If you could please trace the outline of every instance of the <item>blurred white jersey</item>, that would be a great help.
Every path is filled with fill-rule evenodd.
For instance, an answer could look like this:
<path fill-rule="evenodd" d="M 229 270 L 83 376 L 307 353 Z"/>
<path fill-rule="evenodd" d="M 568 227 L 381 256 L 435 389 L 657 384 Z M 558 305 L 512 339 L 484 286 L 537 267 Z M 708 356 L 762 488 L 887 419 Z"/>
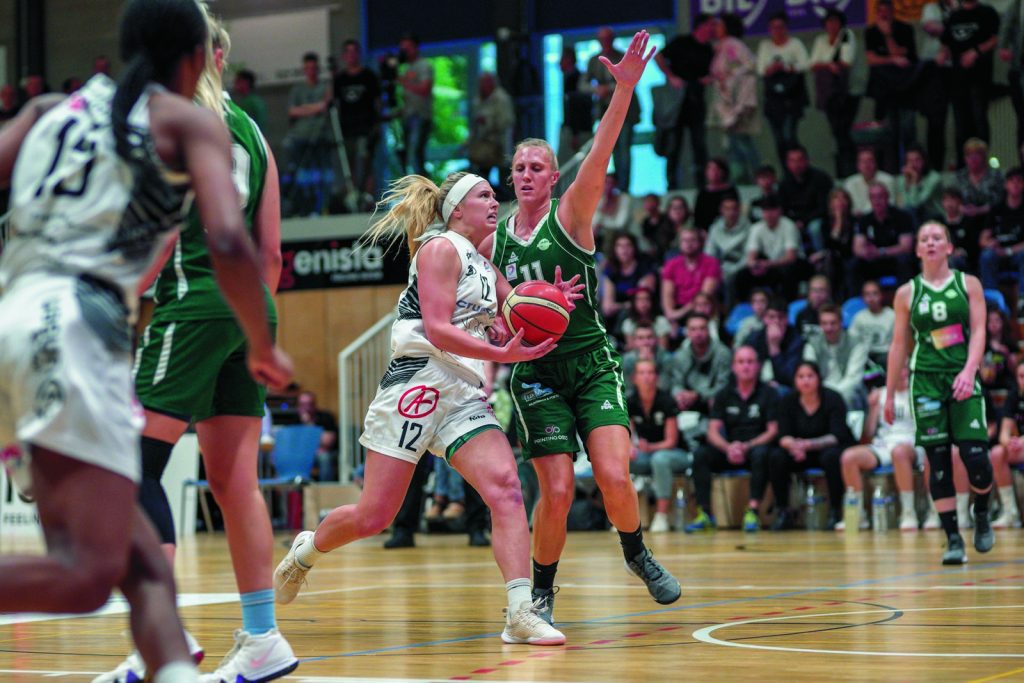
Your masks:
<path fill-rule="evenodd" d="M 894 399 L 895 421 L 891 424 L 887 423 L 881 413 L 886 400 L 886 389 L 882 387 L 879 397 L 880 414 L 874 438 L 875 442 L 883 443 L 891 446 L 900 443 L 915 443 L 916 435 L 916 429 L 910 405 L 910 395 L 909 390 L 897 391 Z"/>
<path fill-rule="evenodd" d="M 491 263 L 477 251 L 471 242 L 460 234 L 447 230 L 437 230 L 426 233 L 421 239 L 422 243 L 439 238 L 447 239 L 456 248 L 461 264 L 455 299 L 455 306 L 451 320 L 452 325 L 481 340 L 487 341 L 487 328 L 493 323 L 497 313 L 496 278 Z M 421 311 L 417 264 L 423 245 L 410 264 L 408 287 L 401 294 L 398 305 L 398 318 L 392 328 L 392 362 L 388 370 L 389 375 L 403 364 L 394 361 L 404 357 L 433 357 L 452 369 L 454 373 L 477 386 L 482 386 L 484 379 L 482 360 L 464 357 L 442 351 L 433 345 L 426 336 Z M 381 386 L 390 380 L 386 374 Z"/>

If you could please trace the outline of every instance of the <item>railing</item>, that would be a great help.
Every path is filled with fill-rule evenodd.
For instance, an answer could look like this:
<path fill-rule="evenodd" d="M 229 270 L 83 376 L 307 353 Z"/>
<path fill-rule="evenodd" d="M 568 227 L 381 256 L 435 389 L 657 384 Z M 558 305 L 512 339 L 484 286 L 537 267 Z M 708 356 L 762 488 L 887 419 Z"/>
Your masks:
<path fill-rule="evenodd" d="M 343 483 L 350 482 L 353 472 L 365 459 L 365 450 L 358 442 L 365 416 L 390 357 L 390 330 L 396 314 L 392 312 L 381 319 L 341 351 L 338 357 L 339 385 L 339 480 Z"/>

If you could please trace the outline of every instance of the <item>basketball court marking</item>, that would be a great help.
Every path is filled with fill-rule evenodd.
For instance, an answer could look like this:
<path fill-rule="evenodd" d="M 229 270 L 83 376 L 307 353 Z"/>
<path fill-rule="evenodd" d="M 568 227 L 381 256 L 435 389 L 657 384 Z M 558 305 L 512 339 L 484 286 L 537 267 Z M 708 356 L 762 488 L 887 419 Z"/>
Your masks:
<path fill-rule="evenodd" d="M 855 655 L 885 657 L 928 657 L 951 658 L 1024 658 L 1023 653 L 940 653 L 867 651 L 859 650 L 838 650 L 752 644 L 747 642 L 722 640 L 710 634 L 725 628 L 758 623 L 767 623 L 812 617 L 845 617 L 857 615 L 874 614 L 949 611 L 1023 609 L 1024 605 L 999 605 L 997 606 L 964 606 L 869 610 L 788 616 L 771 617 L 723 623 L 699 629 L 693 633 L 693 639 L 709 644 L 748 649 L 816 654 Z"/>

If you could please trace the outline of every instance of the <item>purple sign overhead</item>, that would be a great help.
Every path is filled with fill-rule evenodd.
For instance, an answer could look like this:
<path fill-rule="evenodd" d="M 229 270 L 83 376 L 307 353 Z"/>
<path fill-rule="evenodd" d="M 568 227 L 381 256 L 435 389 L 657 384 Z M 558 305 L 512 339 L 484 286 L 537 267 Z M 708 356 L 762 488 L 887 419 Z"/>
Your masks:
<path fill-rule="evenodd" d="M 865 25 L 867 15 L 866 0 L 690 0 L 691 19 L 699 13 L 718 15 L 726 13 L 734 13 L 742 18 L 748 35 L 767 35 L 769 17 L 780 11 L 786 11 L 790 20 L 789 24 L 791 32 L 814 30 L 821 30 L 821 17 L 827 9 L 833 8 L 846 13 L 848 27 Z"/>

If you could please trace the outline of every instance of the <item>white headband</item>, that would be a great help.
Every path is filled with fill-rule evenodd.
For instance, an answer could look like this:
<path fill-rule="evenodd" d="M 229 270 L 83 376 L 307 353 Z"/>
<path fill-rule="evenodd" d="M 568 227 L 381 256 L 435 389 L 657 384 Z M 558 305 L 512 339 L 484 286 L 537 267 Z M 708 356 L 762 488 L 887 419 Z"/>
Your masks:
<path fill-rule="evenodd" d="M 467 174 L 459 179 L 448 193 L 444 200 L 442 208 L 442 216 L 445 226 L 447 224 L 452 212 L 456 207 L 465 197 L 474 186 L 481 182 L 486 182 L 484 178 L 474 174 Z"/>

